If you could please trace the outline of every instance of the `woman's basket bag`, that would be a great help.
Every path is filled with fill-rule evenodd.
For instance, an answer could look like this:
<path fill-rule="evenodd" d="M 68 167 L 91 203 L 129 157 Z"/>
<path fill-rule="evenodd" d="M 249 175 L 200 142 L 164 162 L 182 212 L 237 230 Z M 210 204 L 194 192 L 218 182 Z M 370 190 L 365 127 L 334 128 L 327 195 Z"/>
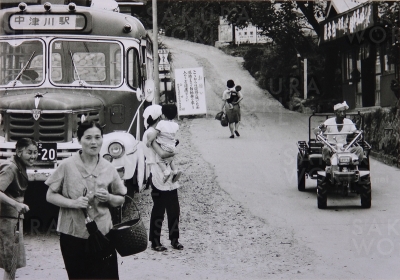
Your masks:
<path fill-rule="evenodd" d="M 135 208 L 138 213 L 138 218 L 137 218 L 124 222 L 114 225 L 110 232 L 109 236 L 112 243 L 115 247 L 120 256 L 124 257 L 142 252 L 146 250 L 148 243 L 147 232 L 142 219 L 138 208 L 131 197 L 125 196 L 132 200 L 132 204 Z"/>
<path fill-rule="evenodd" d="M 221 118 L 221 122 L 220 120 L 222 126 L 224 127 L 228 126 L 228 119 L 226 114 L 224 112 Z"/>
<path fill-rule="evenodd" d="M 220 121 L 221 120 L 224 113 L 222 110 L 221 112 L 217 113 L 215 117 L 215 119 Z"/>

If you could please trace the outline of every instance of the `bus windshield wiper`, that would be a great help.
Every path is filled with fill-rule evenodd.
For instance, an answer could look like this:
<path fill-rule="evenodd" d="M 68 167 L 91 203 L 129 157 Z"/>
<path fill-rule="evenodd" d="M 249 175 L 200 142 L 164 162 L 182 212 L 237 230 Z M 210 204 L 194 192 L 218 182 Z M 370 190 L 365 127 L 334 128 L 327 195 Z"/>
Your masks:
<path fill-rule="evenodd" d="M 35 52 L 34 50 L 31 56 L 27 62 L 22 68 L 16 77 L 13 81 L 13 87 L 17 86 L 16 85 L 17 80 L 18 80 L 26 69 L 27 67 L 30 63 L 34 56 Z"/>
<path fill-rule="evenodd" d="M 74 68 L 74 70 L 78 78 L 79 84 L 80 86 L 85 87 L 86 87 L 85 84 L 85 82 L 80 79 L 79 74 L 76 67 L 73 57 L 71 50 L 69 50 L 71 58 L 72 63 Z"/>

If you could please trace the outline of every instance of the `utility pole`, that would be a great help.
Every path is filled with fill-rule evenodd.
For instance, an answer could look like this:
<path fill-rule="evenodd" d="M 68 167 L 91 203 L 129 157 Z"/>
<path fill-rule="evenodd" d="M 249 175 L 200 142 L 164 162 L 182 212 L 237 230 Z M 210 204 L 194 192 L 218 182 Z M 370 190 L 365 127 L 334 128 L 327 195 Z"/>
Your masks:
<path fill-rule="evenodd" d="M 308 88 L 307 73 L 308 69 L 307 71 L 307 58 L 304 58 L 303 61 L 303 68 L 304 66 L 303 73 L 303 87 L 304 99 L 306 99 L 308 98 L 307 93 L 308 95 Z"/>
<path fill-rule="evenodd" d="M 154 66 L 154 100 L 155 104 L 159 104 L 160 100 L 160 94 L 159 89 L 160 85 L 159 76 L 159 64 L 158 43 L 158 31 L 157 10 L 157 0 L 152 0 L 152 6 L 153 28 L 153 44 Z"/>

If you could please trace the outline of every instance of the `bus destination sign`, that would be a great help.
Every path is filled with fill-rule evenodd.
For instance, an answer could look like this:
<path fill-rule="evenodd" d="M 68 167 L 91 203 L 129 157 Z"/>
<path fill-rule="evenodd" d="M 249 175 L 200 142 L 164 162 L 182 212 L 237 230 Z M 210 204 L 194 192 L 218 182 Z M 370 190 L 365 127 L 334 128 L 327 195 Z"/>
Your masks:
<path fill-rule="evenodd" d="M 86 23 L 86 18 L 82 15 L 58 14 L 60 15 L 36 14 L 25 14 L 23 15 L 19 14 L 15 14 L 10 16 L 10 25 L 11 29 L 16 30 L 84 30 Z"/>

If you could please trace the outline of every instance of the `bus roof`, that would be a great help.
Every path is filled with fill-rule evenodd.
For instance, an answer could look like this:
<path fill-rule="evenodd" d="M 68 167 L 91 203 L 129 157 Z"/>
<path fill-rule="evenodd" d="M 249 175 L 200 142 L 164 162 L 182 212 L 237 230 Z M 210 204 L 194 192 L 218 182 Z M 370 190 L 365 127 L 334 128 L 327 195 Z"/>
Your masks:
<path fill-rule="evenodd" d="M 86 34 L 102 36 L 125 37 L 140 39 L 146 37 L 147 33 L 142 23 L 135 17 L 121 13 L 87 7 L 79 6 L 72 12 L 68 10 L 68 5 L 52 5 L 50 11 L 46 11 L 43 5 L 31 5 L 26 7 L 26 11 L 22 11 L 18 8 L 0 9 L 0 35 L 44 34 L 48 35 L 55 34 Z M 73 15 L 84 15 L 85 21 L 84 27 L 79 30 L 65 30 L 61 26 L 60 29 L 52 27 L 47 29 L 43 27 L 37 29 L 31 24 L 27 24 L 22 28 L 14 28 L 15 24 L 15 19 L 24 16 L 30 19 L 34 17 L 41 18 L 56 16 L 69 16 L 72 18 Z M 126 25 L 131 25 L 131 31 L 127 32 L 126 27 L 124 31 Z M 11 19 L 14 19 L 14 25 L 11 24 Z"/>

